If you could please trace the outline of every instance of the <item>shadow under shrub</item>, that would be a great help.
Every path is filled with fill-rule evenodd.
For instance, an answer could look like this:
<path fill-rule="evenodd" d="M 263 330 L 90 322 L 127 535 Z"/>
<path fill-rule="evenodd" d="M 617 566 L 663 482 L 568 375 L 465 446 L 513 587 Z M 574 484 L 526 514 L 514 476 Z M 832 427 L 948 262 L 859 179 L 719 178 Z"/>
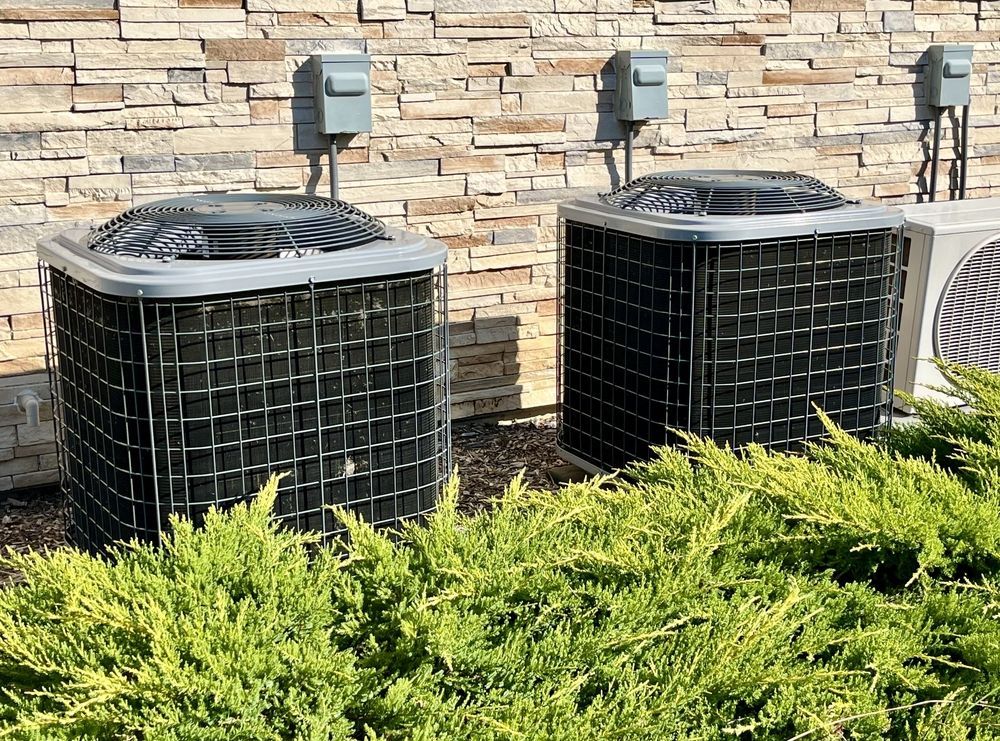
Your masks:
<path fill-rule="evenodd" d="M 13 559 L 27 583 L 0 593 L 0 737 L 24 739 L 579 739 L 1000 738 L 1000 578 L 1000 521 L 996 472 L 1000 386 L 993 376 L 949 368 L 979 410 L 972 423 L 936 406 L 919 427 L 893 436 L 884 447 L 862 444 L 834 429 L 829 442 L 802 459 L 751 449 L 741 459 L 702 440 L 689 440 L 690 451 L 661 450 L 656 462 L 632 468 L 630 481 L 591 481 L 552 494 L 527 491 L 517 479 L 493 512 L 469 519 L 456 513 L 454 481 L 429 526 L 407 528 L 396 544 L 346 514 L 352 541 L 346 552 L 307 556 L 307 537 L 275 529 L 269 519 L 274 483 L 250 506 L 210 516 L 201 531 L 180 520 L 163 551 L 129 545 L 111 564 L 69 551 Z"/>

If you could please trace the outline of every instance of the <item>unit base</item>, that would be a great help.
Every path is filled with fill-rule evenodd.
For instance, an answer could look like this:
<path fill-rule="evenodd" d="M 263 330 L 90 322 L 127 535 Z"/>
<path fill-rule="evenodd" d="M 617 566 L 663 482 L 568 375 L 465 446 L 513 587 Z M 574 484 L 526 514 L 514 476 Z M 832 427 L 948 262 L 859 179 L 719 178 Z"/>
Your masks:
<path fill-rule="evenodd" d="M 558 454 L 563 460 L 576 466 L 591 476 L 598 475 L 606 475 L 612 472 L 601 470 L 585 460 L 565 450 L 557 443 L 556 448 Z"/>

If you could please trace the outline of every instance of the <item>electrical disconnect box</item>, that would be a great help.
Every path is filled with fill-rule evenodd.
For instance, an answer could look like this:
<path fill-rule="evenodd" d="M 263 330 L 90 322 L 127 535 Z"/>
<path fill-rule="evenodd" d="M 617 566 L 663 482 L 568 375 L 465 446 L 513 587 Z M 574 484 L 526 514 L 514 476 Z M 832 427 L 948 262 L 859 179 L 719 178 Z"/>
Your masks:
<path fill-rule="evenodd" d="M 619 50 L 615 58 L 616 82 L 615 109 L 616 117 L 622 121 L 639 121 L 665 118 L 668 110 L 667 79 L 667 51 L 633 50 Z"/>
<path fill-rule="evenodd" d="M 928 105 L 937 107 L 964 106 L 970 104 L 970 89 L 973 46 L 964 44 L 936 44 L 930 46 L 927 53 L 927 66 L 925 72 L 925 92 Z"/>
<path fill-rule="evenodd" d="M 370 56 L 366 54 L 321 54 L 312 56 L 312 65 L 316 126 L 319 133 L 330 134 L 371 132 L 372 125 L 370 78 Z"/>

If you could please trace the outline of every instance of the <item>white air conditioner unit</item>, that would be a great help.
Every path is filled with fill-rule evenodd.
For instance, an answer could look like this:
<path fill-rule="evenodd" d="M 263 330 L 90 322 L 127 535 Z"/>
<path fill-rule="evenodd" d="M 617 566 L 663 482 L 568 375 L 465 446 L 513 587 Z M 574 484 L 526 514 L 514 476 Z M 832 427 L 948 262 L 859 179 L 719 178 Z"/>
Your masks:
<path fill-rule="evenodd" d="M 895 364 L 895 389 L 920 397 L 931 397 L 959 405 L 959 399 L 932 391 L 927 387 L 945 385 L 944 380 L 930 359 L 934 356 L 1000 373 L 1000 197 L 909 205 L 903 207 L 905 214 L 898 339 Z M 895 406 L 907 412 L 913 411 L 896 395 Z"/>

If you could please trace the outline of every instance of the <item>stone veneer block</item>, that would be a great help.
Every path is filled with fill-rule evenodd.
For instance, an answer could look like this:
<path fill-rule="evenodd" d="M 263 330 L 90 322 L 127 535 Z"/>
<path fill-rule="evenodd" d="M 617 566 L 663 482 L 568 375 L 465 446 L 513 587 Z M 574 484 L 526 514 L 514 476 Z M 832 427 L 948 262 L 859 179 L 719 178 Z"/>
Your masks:
<path fill-rule="evenodd" d="M 259 39 L 210 39 L 205 42 L 205 59 L 210 60 L 243 61 L 283 61 L 285 57 L 285 42 L 281 40 Z"/>
<path fill-rule="evenodd" d="M 406 16 L 406 0 L 360 0 L 359 5 L 360 9 L 361 19 L 366 22 L 371 21 L 380 21 L 403 20 Z"/>

